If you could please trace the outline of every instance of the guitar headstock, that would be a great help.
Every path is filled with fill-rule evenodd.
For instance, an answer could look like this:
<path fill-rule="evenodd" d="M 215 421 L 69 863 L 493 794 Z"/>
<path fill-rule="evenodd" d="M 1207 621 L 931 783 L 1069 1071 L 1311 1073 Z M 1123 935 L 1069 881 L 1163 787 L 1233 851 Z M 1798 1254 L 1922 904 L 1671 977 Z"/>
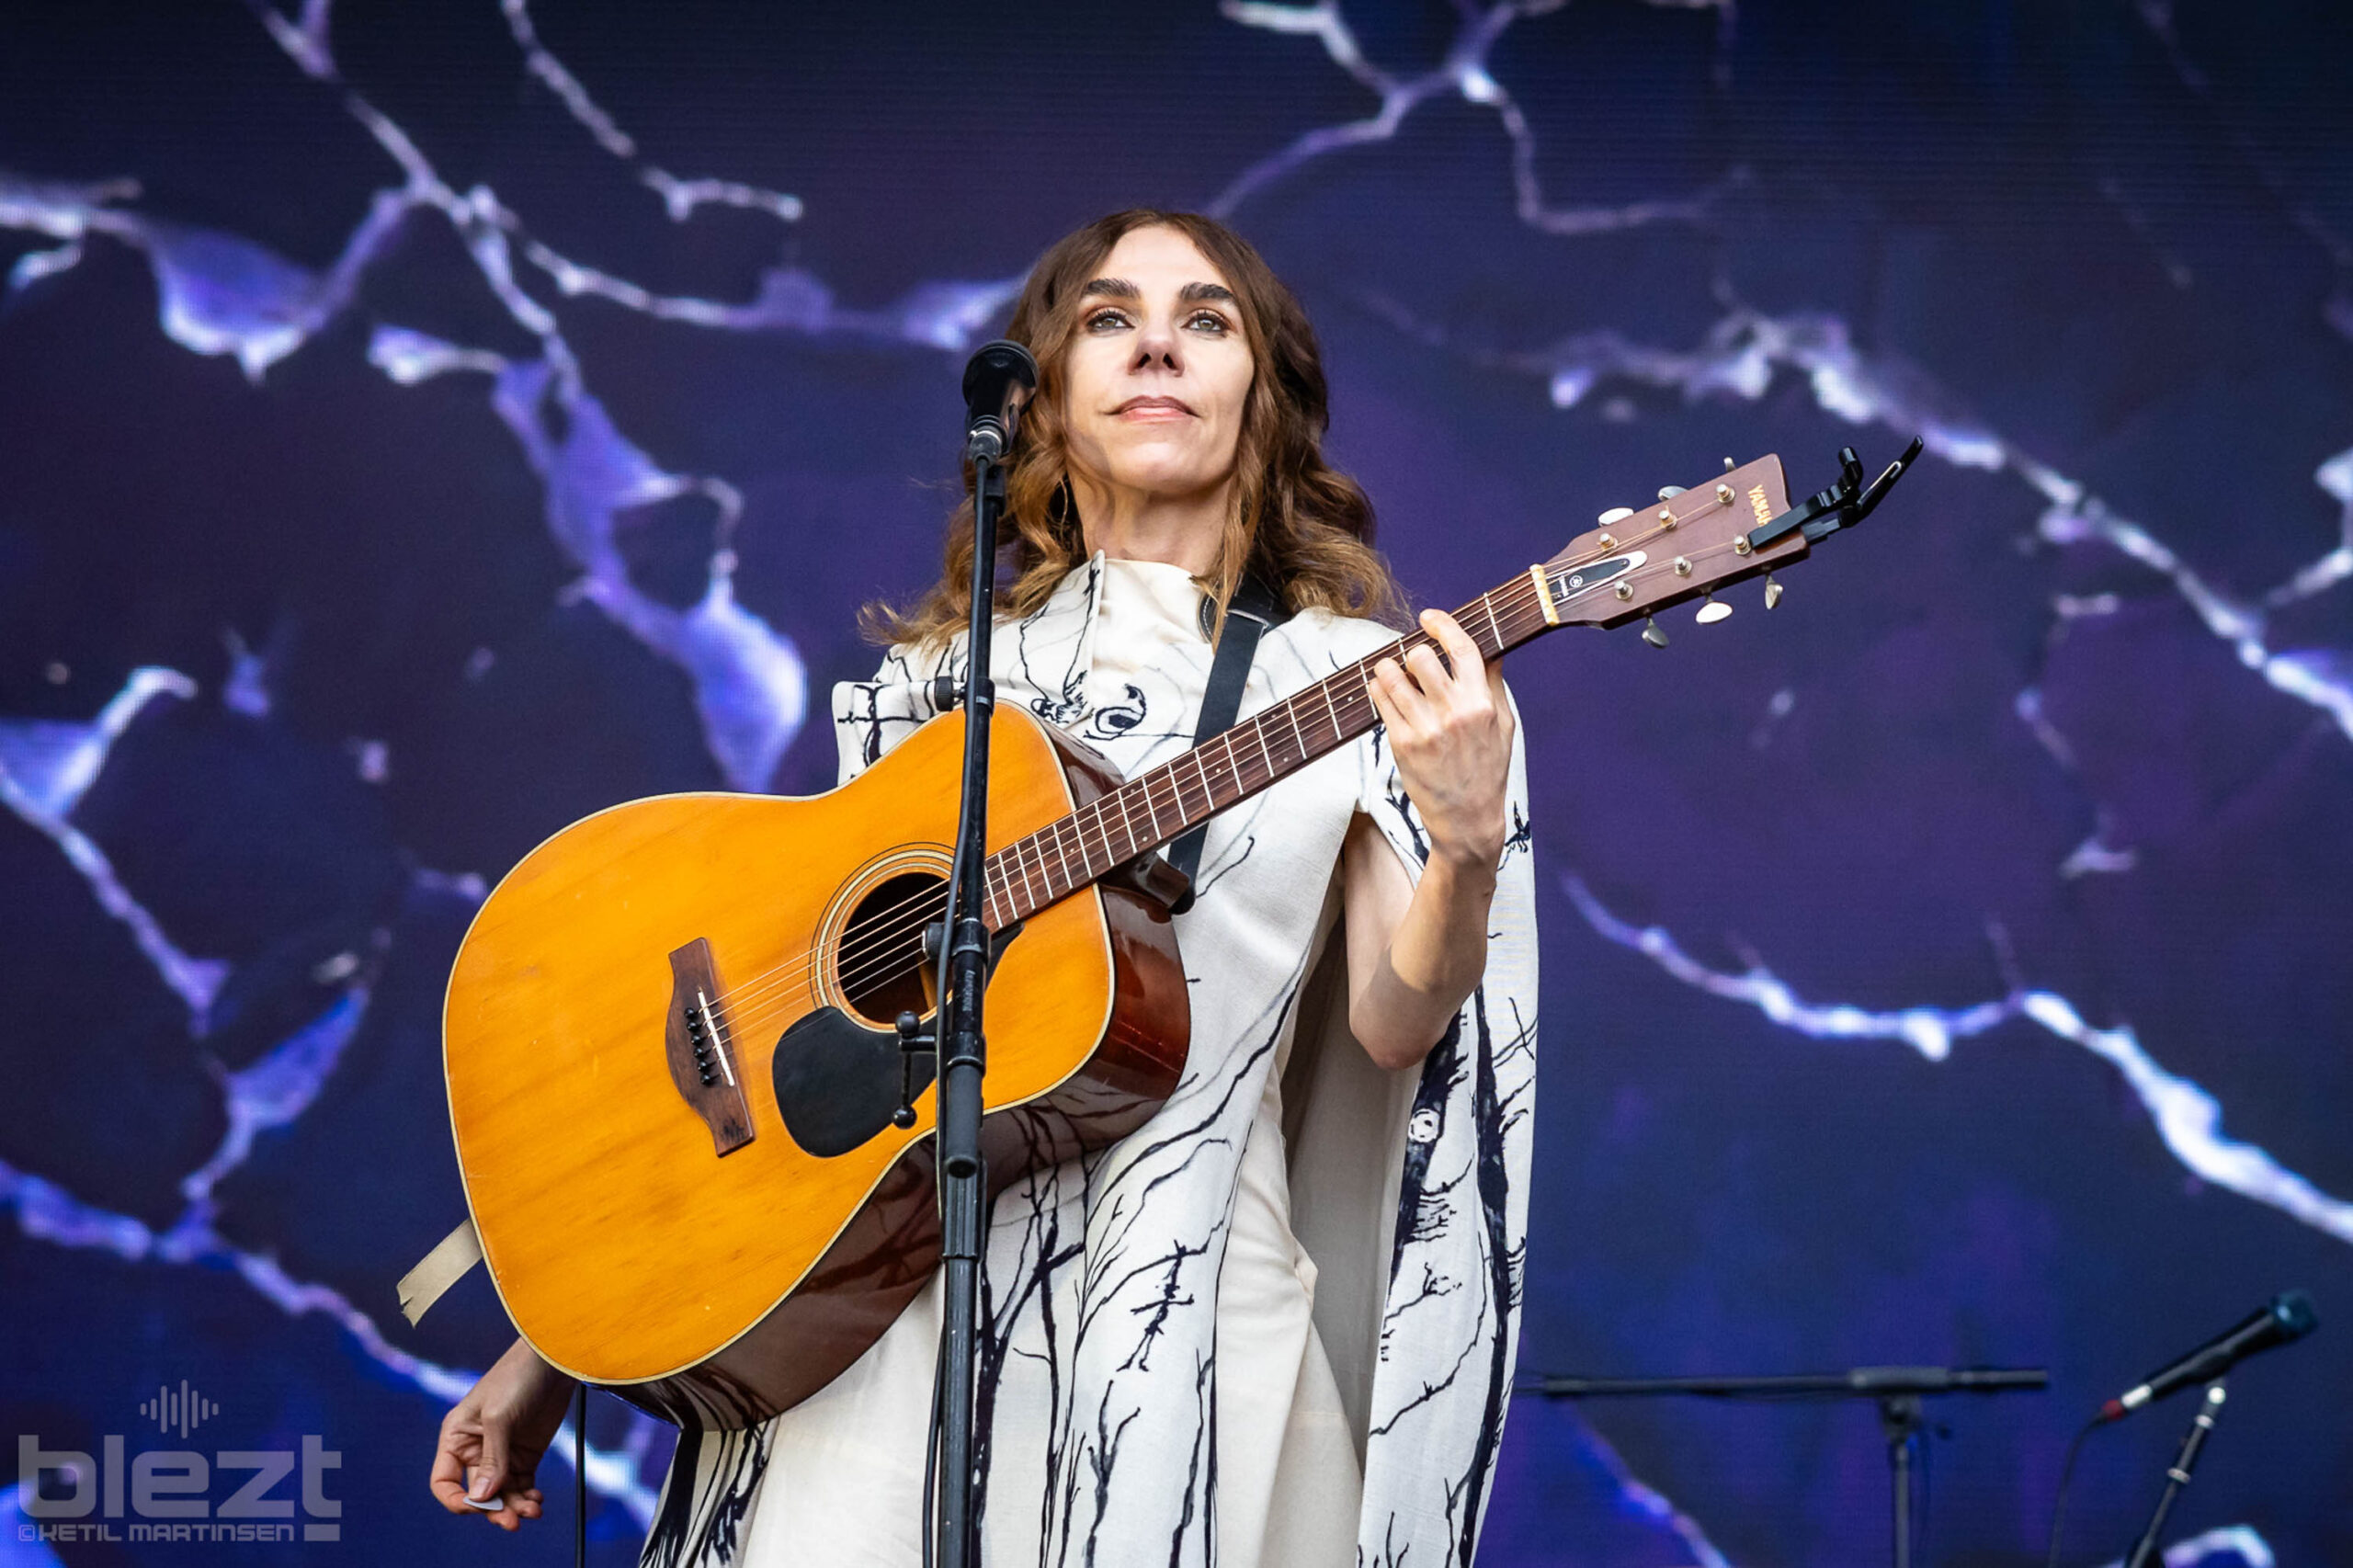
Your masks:
<path fill-rule="evenodd" d="M 1840 480 L 1793 508 L 1789 502 L 1781 460 L 1769 454 L 1710 479 L 1688 488 L 1667 486 L 1650 506 L 1616 508 L 1533 573 L 1545 591 L 1547 620 L 1612 628 L 1693 599 L 1705 599 L 1698 618 L 1702 624 L 1724 619 L 1733 608 L 1712 597 L 1716 590 L 1755 576 L 1767 575 L 1766 606 L 1772 608 L 1781 591 L 1769 574 L 1808 556 L 1813 542 L 1863 520 L 1916 457 L 1922 445 L 1916 437 L 1896 461 L 1866 486 L 1853 449 L 1842 449 Z M 1653 622 L 1644 631 L 1644 640 L 1664 647 L 1665 637 Z"/>
<path fill-rule="evenodd" d="M 1578 536 L 1542 567 L 1559 623 L 1615 627 L 1803 558 L 1811 548 L 1802 532 L 1793 530 L 1760 551 L 1747 538 L 1788 509 L 1785 474 L 1779 456 L 1768 455 L 1690 488 L 1669 487 L 1649 506 L 1605 512 L 1600 527 Z"/>

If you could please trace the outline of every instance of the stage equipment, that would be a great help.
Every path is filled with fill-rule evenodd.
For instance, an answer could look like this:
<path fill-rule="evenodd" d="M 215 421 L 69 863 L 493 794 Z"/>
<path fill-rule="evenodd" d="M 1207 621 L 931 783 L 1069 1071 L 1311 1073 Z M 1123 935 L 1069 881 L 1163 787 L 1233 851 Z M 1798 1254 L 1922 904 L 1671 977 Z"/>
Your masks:
<path fill-rule="evenodd" d="M 1039 377 L 1035 361 L 1025 347 L 1009 340 L 995 340 L 977 350 L 968 362 L 961 385 L 967 406 L 966 461 L 995 460 L 1003 457 L 1017 437 L 1019 415 L 1035 391 Z M 976 511 L 981 500 L 975 492 Z"/>
<path fill-rule="evenodd" d="M 2184 1387 L 2216 1379 L 2247 1356 L 2300 1339 L 2317 1327 L 2316 1312 L 2308 1293 L 2290 1290 L 2219 1335 L 2152 1373 L 2137 1386 L 2103 1404 L 2097 1420 L 2110 1423 L 2148 1403 L 2164 1398 Z"/>
<path fill-rule="evenodd" d="M 575 1544 L 574 1557 L 574 1568 L 585 1568 L 585 1542 L 586 1502 L 589 1485 L 585 1469 L 585 1429 L 587 1415 L 587 1385 L 584 1382 L 577 1390 L 574 1412 L 574 1451 Z"/>
<path fill-rule="evenodd" d="M 1870 1399 L 1876 1403 L 1887 1441 L 1891 1477 L 1893 1559 L 1895 1568 L 1910 1568 L 1915 1550 L 1912 1500 L 1913 1449 L 1930 1430 L 1921 1399 L 1931 1395 L 2038 1391 L 2047 1388 L 2048 1375 L 2044 1369 L 1958 1369 L 1894 1366 L 1859 1368 L 1843 1373 L 1705 1377 L 1600 1379 L 1546 1375 L 1518 1391 L 1556 1399 L 1677 1395 L 1757 1401 Z"/>
<path fill-rule="evenodd" d="M 2061 1549 L 2069 1490 L 2081 1446 L 2093 1432 L 2143 1406 L 2196 1382 L 2216 1380 L 2184 1446 L 2183 1454 L 2193 1462 L 2223 1398 L 2220 1378 L 2239 1361 L 2260 1351 L 2299 1340 L 2317 1328 L 2317 1312 L 2308 1293 L 2293 1290 L 2280 1292 L 2269 1303 L 2215 1337 L 2165 1365 L 2122 1395 L 2108 1401 L 2074 1437 L 2067 1449 L 2055 1497 L 2046 1551 L 2046 1568 L 2056 1568 Z M 2158 1530 L 2179 1486 L 2187 1483 L 2188 1465 L 2178 1461 L 2173 1469 L 2182 1472 L 2162 1500 L 2149 1530 Z"/>
<path fill-rule="evenodd" d="M 2175 1460 L 2166 1471 L 2167 1483 L 2140 1539 L 2125 1561 L 2124 1568 L 2147 1568 L 2160 1561 L 2158 1541 L 2165 1520 L 2178 1494 L 2191 1480 L 2195 1466 L 2227 1395 L 2223 1381 L 2217 1381 L 2209 1386 L 2200 1408 L 2188 1428 Z"/>
<path fill-rule="evenodd" d="M 1416 630 L 1158 767 L 1126 781 L 1063 733 L 1012 710 L 978 753 L 965 736 L 990 707 L 983 679 L 844 789 L 803 801 L 718 792 L 656 797 L 599 812 L 534 848 L 485 899 L 459 950 L 444 1013 L 445 1062 L 455 1144 L 472 1216 L 402 1291 L 412 1321 L 479 1250 L 518 1330 L 547 1361 L 655 1413 L 710 1427 L 739 1427 L 790 1406 L 833 1380 L 882 1334 L 950 1248 L 960 1274 L 979 1247 L 968 1213 L 943 1240 L 940 1177 L 979 1192 L 1123 1136 L 1150 1117 L 1182 1073 L 1190 1014 L 1167 911 L 1185 881 L 1154 850 L 1375 725 L 1366 685 L 1374 664 L 1431 642 Z M 1455 613 L 1487 659 L 1563 625 L 1620 626 L 1805 559 L 1814 540 L 1860 520 L 1919 448 L 1868 485 L 1850 449 L 1837 484 L 1790 508 L 1779 458 L 1766 457 L 1570 543 Z M 980 1137 L 923 1149 L 944 1108 L 983 1079 L 979 1025 L 933 1016 L 945 967 L 949 996 L 988 982 L 995 1004 Z M 986 831 L 961 832 L 961 786 L 986 764 Z M 994 553 L 983 535 L 974 551 L 975 591 L 987 602 Z M 986 458 L 975 506 L 987 522 L 999 477 Z M 949 920 L 950 885 L 972 896 Z"/>
<path fill-rule="evenodd" d="M 946 1568 L 968 1568 L 978 1561 L 974 1408 L 978 1343 L 978 1299 L 988 1199 L 983 1138 L 984 1070 L 983 1000 L 997 948 L 992 933 L 1012 930 L 990 907 L 988 835 L 994 686 L 990 676 L 995 568 L 1006 479 L 999 461 L 1017 437 L 1019 414 L 1039 381 L 1036 363 L 1027 348 L 1007 339 L 986 344 L 971 358 L 962 381 L 968 413 L 966 454 L 972 465 L 973 544 L 971 567 L 960 812 L 932 992 L 941 1001 L 927 1032 L 916 1008 L 901 1009 L 894 1023 L 901 1060 L 900 1099 L 891 1124 L 903 1131 L 915 1126 L 913 1063 L 926 1052 L 939 1064 L 935 1177 L 939 1194 L 944 1312 L 933 1409 L 938 1449 L 938 1561 Z"/>

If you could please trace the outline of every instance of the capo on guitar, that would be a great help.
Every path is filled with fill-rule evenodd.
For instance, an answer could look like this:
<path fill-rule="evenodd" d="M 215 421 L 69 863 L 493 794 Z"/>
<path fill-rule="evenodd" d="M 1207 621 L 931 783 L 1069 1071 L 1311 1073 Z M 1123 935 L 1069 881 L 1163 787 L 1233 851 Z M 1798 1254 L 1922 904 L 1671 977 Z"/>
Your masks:
<path fill-rule="evenodd" d="M 1894 461 L 1866 486 L 1862 463 L 1851 446 L 1839 449 L 1841 472 L 1838 481 L 1749 533 L 1746 540 L 1752 549 L 1765 549 L 1794 530 L 1802 530 L 1809 545 L 1861 521 L 1874 510 L 1893 484 L 1909 469 L 1923 449 L 1923 437 L 1915 436 Z"/>

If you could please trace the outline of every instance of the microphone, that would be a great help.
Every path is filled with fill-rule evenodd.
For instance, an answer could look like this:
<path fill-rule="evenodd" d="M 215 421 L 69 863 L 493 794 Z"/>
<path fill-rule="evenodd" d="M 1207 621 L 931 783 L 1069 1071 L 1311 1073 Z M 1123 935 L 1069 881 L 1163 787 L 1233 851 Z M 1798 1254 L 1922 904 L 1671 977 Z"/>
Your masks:
<path fill-rule="evenodd" d="M 1035 359 L 1022 345 L 1002 338 L 981 347 L 969 360 L 961 381 L 968 412 L 966 455 L 969 460 L 998 460 L 1011 448 L 1017 433 L 1021 411 L 1037 386 L 1039 373 Z"/>
<path fill-rule="evenodd" d="M 2190 1385 L 2212 1381 L 2248 1355 L 2300 1339 L 2318 1326 L 2316 1313 L 2310 1296 L 2302 1290 L 2288 1290 L 2227 1331 L 2148 1376 L 2141 1384 L 2102 1405 L 2097 1423 L 2113 1422 L 2143 1405 Z"/>

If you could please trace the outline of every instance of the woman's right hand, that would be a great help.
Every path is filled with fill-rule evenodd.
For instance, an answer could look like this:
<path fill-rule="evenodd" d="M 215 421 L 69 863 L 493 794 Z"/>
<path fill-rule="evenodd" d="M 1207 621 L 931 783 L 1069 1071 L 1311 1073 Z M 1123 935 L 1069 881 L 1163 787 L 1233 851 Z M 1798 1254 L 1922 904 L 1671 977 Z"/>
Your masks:
<path fill-rule="evenodd" d="M 575 1381 L 547 1364 L 519 1337 L 444 1419 L 428 1483 L 436 1498 L 453 1514 L 481 1513 L 502 1529 L 517 1530 L 523 1519 L 540 1517 L 545 1498 L 534 1483 L 536 1465 L 561 1427 Z"/>

